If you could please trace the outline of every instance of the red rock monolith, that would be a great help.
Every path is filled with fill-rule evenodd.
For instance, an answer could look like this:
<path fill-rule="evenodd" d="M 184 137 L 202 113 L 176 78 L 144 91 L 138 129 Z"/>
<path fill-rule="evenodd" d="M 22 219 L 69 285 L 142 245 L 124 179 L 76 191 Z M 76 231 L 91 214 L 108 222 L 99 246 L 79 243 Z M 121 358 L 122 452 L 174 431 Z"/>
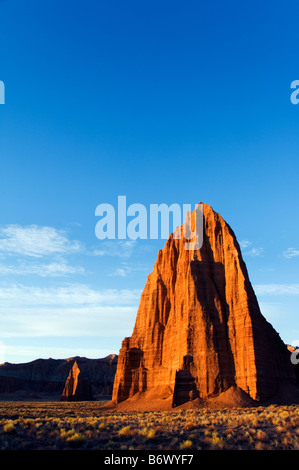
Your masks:
<path fill-rule="evenodd" d="M 170 235 L 163 249 L 159 251 L 157 260 L 143 290 L 132 336 L 124 339 L 119 356 L 113 391 L 113 403 L 119 403 L 133 397 L 136 404 L 147 397 L 171 397 L 172 406 L 180 405 L 188 401 L 210 399 L 217 397 L 231 388 L 257 401 L 265 401 L 275 394 L 281 381 L 291 381 L 295 379 L 288 352 L 279 335 L 262 315 L 243 260 L 238 242 L 230 226 L 208 205 L 200 203 L 203 213 L 203 243 L 200 249 L 186 250 L 183 227 L 178 227 L 182 235 L 180 239 Z M 194 211 L 191 215 L 191 224 L 194 228 Z"/>

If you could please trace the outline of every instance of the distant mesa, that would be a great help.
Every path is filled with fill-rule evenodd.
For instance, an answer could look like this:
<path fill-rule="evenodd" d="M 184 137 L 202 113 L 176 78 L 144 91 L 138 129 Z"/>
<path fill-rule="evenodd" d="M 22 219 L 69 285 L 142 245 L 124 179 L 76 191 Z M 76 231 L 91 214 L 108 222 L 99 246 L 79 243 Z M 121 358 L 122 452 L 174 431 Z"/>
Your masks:
<path fill-rule="evenodd" d="M 295 372 L 290 360 L 290 353 L 278 334 L 262 315 L 246 269 L 236 237 L 229 225 L 208 204 L 203 204 L 203 245 L 195 251 L 186 250 L 182 226 L 177 229 L 181 231 L 181 238 L 177 239 L 171 234 L 163 249 L 159 251 L 157 260 L 143 290 L 132 336 L 123 340 L 119 355 L 111 405 L 126 409 L 156 409 L 179 406 L 207 404 L 246 406 L 288 396 L 294 401 L 299 398 Z M 191 215 L 191 229 L 194 222 L 194 211 Z"/>
<path fill-rule="evenodd" d="M 83 375 L 78 366 L 77 362 L 75 361 L 70 371 L 65 384 L 63 392 L 61 396 L 60 401 L 89 401 L 93 400 L 92 388 L 89 382 Z"/>
<path fill-rule="evenodd" d="M 67 378 L 75 362 L 76 362 L 82 374 L 91 385 L 94 400 L 107 400 L 111 399 L 114 379 L 115 375 L 118 357 L 117 355 L 112 354 L 106 357 L 97 359 L 91 359 L 78 356 L 65 359 L 38 359 L 25 363 L 15 364 L 6 362 L 0 366 L 0 400 L 59 400 L 63 392 Z"/>

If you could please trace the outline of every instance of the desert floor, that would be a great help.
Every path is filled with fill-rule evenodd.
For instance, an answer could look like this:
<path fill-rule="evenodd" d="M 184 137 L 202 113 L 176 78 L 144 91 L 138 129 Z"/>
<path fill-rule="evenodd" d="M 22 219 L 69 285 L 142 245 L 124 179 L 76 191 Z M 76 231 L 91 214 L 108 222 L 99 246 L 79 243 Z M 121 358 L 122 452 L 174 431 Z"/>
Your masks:
<path fill-rule="evenodd" d="M 140 449 L 159 450 L 194 450 L 225 449 L 230 450 L 299 449 L 299 406 L 272 406 L 253 408 L 237 408 L 217 410 L 210 409 L 145 412 L 119 412 L 103 408 L 103 402 L 62 403 L 58 402 L 0 402 L 0 450 L 49 450 L 72 449 L 136 450 Z"/>

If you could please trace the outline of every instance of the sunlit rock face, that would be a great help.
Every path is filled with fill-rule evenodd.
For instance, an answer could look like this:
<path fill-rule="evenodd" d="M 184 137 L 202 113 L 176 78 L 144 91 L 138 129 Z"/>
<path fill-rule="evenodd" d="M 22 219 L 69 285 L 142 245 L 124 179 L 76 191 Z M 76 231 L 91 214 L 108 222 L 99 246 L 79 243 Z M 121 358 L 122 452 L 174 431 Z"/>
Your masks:
<path fill-rule="evenodd" d="M 238 387 L 254 400 L 263 401 L 274 395 L 281 380 L 294 379 L 294 372 L 291 366 L 287 349 L 278 334 L 262 315 L 243 260 L 238 242 L 230 226 L 208 205 L 202 203 L 203 219 L 203 242 L 200 249 L 186 250 L 183 227 L 179 227 L 182 236 L 178 239 L 171 234 L 163 249 L 159 251 L 157 260 L 143 290 L 132 336 L 124 339 L 119 356 L 113 391 L 113 401 L 119 403 L 138 393 L 141 399 L 150 390 L 162 391 L 169 390 L 173 406 L 195 399 L 216 397 L 231 387 Z M 195 223 L 194 212 L 190 215 L 191 225 Z"/>

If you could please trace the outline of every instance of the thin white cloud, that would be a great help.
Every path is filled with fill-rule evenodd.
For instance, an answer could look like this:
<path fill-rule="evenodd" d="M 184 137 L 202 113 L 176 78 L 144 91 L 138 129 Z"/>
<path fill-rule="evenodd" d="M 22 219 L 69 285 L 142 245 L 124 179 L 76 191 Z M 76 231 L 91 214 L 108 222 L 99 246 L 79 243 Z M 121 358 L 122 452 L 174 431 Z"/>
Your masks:
<path fill-rule="evenodd" d="M 247 240 L 243 240 L 239 242 L 239 244 L 241 247 L 242 248 L 246 248 L 252 244 L 253 243 Z"/>
<path fill-rule="evenodd" d="M 109 275 L 109 276 L 114 277 L 126 277 L 137 272 L 144 272 L 148 273 L 149 272 L 149 268 L 143 265 L 137 264 L 132 264 L 128 265 L 127 263 L 123 262 L 120 266 L 113 270 Z"/>
<path fill-rule="evenodd" d="M 126 241 L 118 240 L 108 240 L 100 242 L 99 247 L 90 252 L 91 255 L 96 256 L 112 256 L 124 258 L 128 258 L 132 256 L 133 250 L 137 242 L 130 240 L 124 240 Z"/>
<path fill-rule="evenodd" d="M 264 249 L 259 247 L 260 248 L 252 247 L 251 249 L 247 249 L 252 246 L 252 242 L 248 240 L 243 240 L 239 242 L 240 247 L 242 248 L 243 254 L 243 255 L 248 256 L 257 257 L 262 256 Z"/>
<path fill-rule="evenodd" d="M 32 336 L 92 336 L 96 333 L 102 336 L 127 336 L 131 334 L 140 298 L 140 290 L 124 290 L 110 289 L 97 291 L 84 284 L 76 284 L 60 287 L 51 287 L 47 288 L 32 286 L 2 284 L 0 288 L 0 329 L 2 338 L 9 337 Z"/>
<path fill-rule="evenodd" d="M 54 263 L 44 264 L 20 263 L 16 265 L 8 265 L 0 264 L 0 275 L 37 275 L 43 277 L 64 277 L 68 276 L 72 274 L 84 274 L 85 272 L 84 268 L 80 266 L 72 266 L 64 262 L 52 262 Z"/>
<path fill-rule="evenodd" d="M 245 252 L 244 255 L 255 257 L 258 257 L 263 255 L 263 253 L 264 249 L 262 248 L 256 248 L 254 247 L 250 250 Z"/>
<path fill-rule="evenodd" d="M 0 308 L 1 318 L 0 322 L 2 339 L 5 343 L 5 338 L 20 337 L 75 337 L 94 336 L 96 332 L 105 337 L 116 336 L 126 337 L 131 335 L 136 317 L 137 307 L 120 305 L 116 304 L 115 307 L 107 306 L 84 306 L 76 307 L 42 306 L 38 308 L 29 307 L 25 308 L 19 307 L 10 307 L 5 310 Z"/>
<path fill-rule="evenodd" d="M 291 259 L 291 258 L 299 256 L 299 249 L 291 248 L 289 248 L 283 252 L 283 256 L 287 259 Z"/>
<path fill-rule="evenodd" d="M 268 295 L 299 295 L 299 284 L 294 283 L 296 284 L 269 284 L 255 285 L 254 288 L 256 294 L 261 296 Z"/>
<path fill-rule="evenodd" d="M 70 284 L 65 286 L 55 287 L 48 287 L 26 286 L 19 284 L 12 285 L 5 283 L 0 286 L 0 297 L 1 305 L 4 306 L 7 302 L 14 305 L 31 306 L 56 305 L 62 306 L 95 305 L 121 304 L 126 305 L 134 304 L 139 300 L 140 294 L 140 290 L 121 289 L 123 290 L 113 289 L 95 290 L 84 284 Z"/>
<path fill-rule="evenodd" d="M 78 252 L 82 250 L 82 244 L 76 240 L 69 240 L 64 230 L 58 230 L 53 227 L 33 225 L 28 226 L 12 225 L 7 225 L 7 226 L 0 228 L 0 253 L 11 255 L 23 255 L 31 257 L 39 258 L 44 256 L 61 254 L 74 253 Z"/>
<path fill-rule="evenodd" d="M 119 267 L 121 268 L 117 268 L 108 276 L 115 277 L 126 277 L 131 273 L 131 269 L 128 267 Z"/>

